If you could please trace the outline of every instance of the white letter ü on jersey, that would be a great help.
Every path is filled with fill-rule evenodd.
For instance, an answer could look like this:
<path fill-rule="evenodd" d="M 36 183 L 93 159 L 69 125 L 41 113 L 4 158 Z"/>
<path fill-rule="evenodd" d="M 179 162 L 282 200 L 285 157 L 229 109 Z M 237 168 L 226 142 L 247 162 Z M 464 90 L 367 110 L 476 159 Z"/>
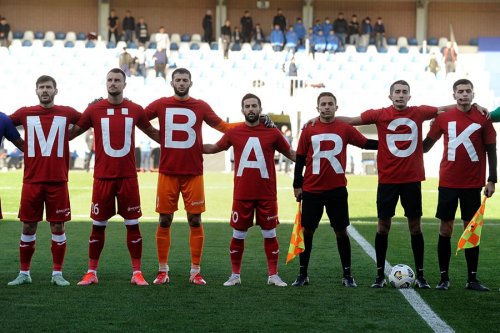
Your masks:
<path fill-rule="evenodd" d="M 311 136 L 311 141 L 313 149 L 312 162 L 312 174 L 320 174 L 320 166 L 322 158 L 326 158 L 330 163 L 334 171 L 338 174 L 345 173 L 339 161 L 335 156 L 341 153 L 343 145 L 342 139 L 339 135 L 330 133 L 321 134 Z M 332 141 L 334 144 L 334 148 L 331 150 L 321 150 L 321 141 Z"/>
<path fill-rule="evenodd" d="M 269 175 L 263 151 L 258 137 L 250 137 L 247 142 L 242 152 L 239 164 L 237 173 L 237 177 L 241 177 L 245 168 L 252 168 L 259 169 L 261 177 L 265 179 L 269 179 Z M 249 161 L 248 159 L 252 151 L 254 151 L 256 159 L 255 161 Z"/>
<path fill-rule="evenodd" d="M 124 143 L 122 149 L 116 150 L 111 147 L 110 130 L 109 121 L 110 123 L 110 118 L 102 118 L 101 121 L 102 134 L 103 142 L 103 146 L 105 153 L 109 156 L 117 158 L 125 156 L 130 152 L 131 144 L 131 138 L 133 127 L 133 118 L 129 117 L 125 117 Z M 113 117 L 115 110 L 110 108 L 111 109 L 107 109 L 107 115 Z M 128 108 L 122 108 L 120 112 L 124 115 L 128 115 Z"/>
<path fill-rule="evenodd" d="M 479 159 L 477 153 L 470 138 L 471 135 L 476 131 L 482 127 L 479 124 L 475 123 L 470 124 L 464 131 L 457 136 L 456 129 L 456 121 L 452 121 L 448 123 L 448 133 L 449 137 L 448 148 L 447 156 L 449 161 L 455 161 L 456 153 L 456 149 L 462 144 L 463 144 L 472 162 L 477 162 Z"/>
<path fill-rule="evenodd" d="M 413 120 L 406 118 L 399 118 L 390 122 L 388 126 L 388 130 L 395 131 L 398 126 L 406 126 L 410 128 L 411 132 L 407 134 L 386 134 L 386 140 L 389 150 L 394 156 L 403 158 L 411 155 L 415 150 L 417 146 L 418 140 L 418 128 L 416 124 Z M 410 141 L 409 147 L 403 150 L 399 149 L 395 143 L 399 141 Z"/>
<path fill-rule="evenodd" d="M 165 118 L 165 141 L 164 146 L 167 148 L 172 148 L 187 149 L 193 146 L 196 140 L 196 133 L 192 126 L 196 123 L 196 115 L 192 110 L 183 108 L 167 108 Z M 184 141 L 174 141 L 173 136 L 173 131 L 181 131 L 186 132 L 188 138 Z M 174 115 L 181 115 L 187 117 L 187 122 L 183 123 L 174 123 Z"/>
<path fill-rule="evenodd" d="M 28 157 L 35 157 L 35 134 L 40 146 L 41 155 L 46 157 L 51 155 L 52 149 L 57 136 L 57 157 L 62 158 L 64 153 L 64 143 L 66 124 L 66 117 L 58 116 L 54 116 L 50 129 L 48 137 L 45 138 L 39 116 L 28 116 L 27 119 L 28 149 Z"/>

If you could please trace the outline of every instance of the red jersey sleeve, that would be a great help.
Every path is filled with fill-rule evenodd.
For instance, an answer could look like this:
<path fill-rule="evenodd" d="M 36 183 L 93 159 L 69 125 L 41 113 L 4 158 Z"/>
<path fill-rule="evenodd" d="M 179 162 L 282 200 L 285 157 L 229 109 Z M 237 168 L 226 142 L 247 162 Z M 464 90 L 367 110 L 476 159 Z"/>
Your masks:
<path fill-rule="evenodd" d="M 376 123 L 380 114 L 380 110 L 372 109 L 362 112 L 360 116 L 363 123 L 364 124 L 372 124 Z"/>
<path fill-rule="evenodd" d="M 83 132 L 89 129 L 92 125 L 91 117 L 90 116 L 92 111 L 93 105 L 91 105 L 86 108 L 86 109 L 81 115 L 76 125 L 81 128 Z"/>
<path fill-rule="evenodd" d="M 361 148 L 365 145 L 368 140 L 364 135 L 355 128 L 352 126 L 346 124 L 348 127 L 349 138 L 347 143 L 348 143 Z"/>
<path fill-rule="evenodd" d="M 23 125 L 22 120 L 22 115 L 24 112 L 25 107 L 19 109 L 9 116 L 15 126 Z"/>
<path fill-rule="evenodd" d="M 441 119 L 442 119 L 439 115 L 435 120 L 431 126 L 429 131 L 427 135 L 429 138 L 435 141 L 439 140 L 443 132 L 442 133 L 441 124 Z"/>

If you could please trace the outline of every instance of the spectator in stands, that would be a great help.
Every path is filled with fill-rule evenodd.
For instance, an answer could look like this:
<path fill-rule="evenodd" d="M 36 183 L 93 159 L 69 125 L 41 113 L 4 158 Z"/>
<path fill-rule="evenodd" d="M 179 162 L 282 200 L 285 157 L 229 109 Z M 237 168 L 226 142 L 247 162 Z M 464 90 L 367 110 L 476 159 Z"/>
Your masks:
<path fill-rule="evenodd" d="M 274 26 L 278 25 L 284 34 L 287 26 L 286 17 L 284 16 L 281 8 L 278 8 L 277 10 L 277 14 L 274 16 L 273 21 L 273 26 Z"/>
<path fill-rule="evenodd" d="M 432 73 L 436 76 L 440 69 L 439 64 L 436 57 L 436 55 L 433 51 L 433 53 L 431 53 L 429 63 L 426 70 Z"/>
<path fill-rule="evenodd" d="M 265 42 L 265 35 L 259 23 L 258 22 L 255 26 L 253 33 L 253 35 L 255 43 L 260 44 Z"/>
<path fill-rule="evenodd" d="M 119 68 L 128 76 L 126 77 L 130 77 L 131 73 L 131 67 L 134 66 L 134 61 L 131 55 L 127 51 L 126 47 L 124 47 L 122 52 L 119 57 Z"/>
<path fill-rule="evenodd" d="M 312 29 L 313 29 L 313 34 L 316 35 L 317 35 L 320 30 L 323 30 L 323 25 L 319 19 L 317 19 L 316 18 L 315 23 Z"/>
<path fill-rule="evenodd" d="M 156 74 L 156 77 L 162 77 L 166 80 L 166 66 L 168 62 L 168 58 L 167 56 L 166 49 L 159 46 L 157 46 L 157 49 L 153 56 L 154 66 Z"/>
<path fill-rule="evenodd" d="M 333 30 L 333 25 L 330 20 L 329 17 L 326 17 L 324 22 L 322 25 L 323 36 L 325 36 L 329 35 L 330 31 Z M 318 32 L 315 32 L 315 34 L 318 34 Z"/>
<path fill-rule="evenodd" d="M 451 72 L 455 72 L 456 68 L 457 53 L 455 47 L 455 45 L 450 41 L 448 41 L 446 46 L 443 50 L 443 61 L 445 65 L 445 69 L 446 73 L 447 74 Z"/>
<path fill-rule="evenodd" d="M 385 45 L 384 39 L 385 37 L 385 28 L 381 17 L 377 17 L 377 21 L 374 25 L 373 30 L 375 37 L 375 44 L 378 50 L 379 49 Z"/>
<path fill-rule="evenodd" d="M 283 50 L 283 46 L 285 42 L 285 39 L 284 34 L 281 30 L 279 25 L 275 25 L 273 31 L 272 31 L 270 36 L 270 40 L 272 47 L 275 52 L 278 52 Z"/>
<path fill-rule="evenodd" d="M 360 45 L 367 47 L 369 45 L 370 39 L 371 36 L 373 32 L 373 28 L 371 24 L 371 20 L 370 17 L 366 17 L 363 21 L 361 27 L 361 40 Z"/>
<path fill-rule="evenodd" d="M 241 28 L 241 35 L 242 43 L 250 43 L 252 39 L 253 23 L 252 17 L 250 16 L 250 12 L 247 10 L 245 10 L 244 15 L 240 20 Z"/>
<path fill-rule="evenodd" d="M 341 12 L 339 12 L 338 15 L 333 24 L 333 29 L 339 40 L 339 44 L 343 46 L 345 46 L 348 30 L 348 23 L 346 19 L 344 18 L 344 14 Z M 330 36 L 328 35 L 325 32 L 325 36 Z"/>
<path fill-rule="evenodd" d="M 157 49 L 158 47 L 160 48 L 168 51 L 170 48 L 170 40 L 168 35 L 165 31 L 165 30 L 164 26 L 160 26 L 159 30 L 158 31 L 155 35 L 155 40 L 157 44 Z"/>
<path fill-rule="evenodd" d="M 84 162 L 84 168 L 88 173 L 90 169 L 90 163 L 95 153 L 95 147 L 94 132 L 93 128 L 90 128 L 86 133 L 85 137 L 85 141 L 87 145 L 88 152 L 86 152 L 86 154 Z"/>
<path fill-rule="evenodd" d="M 139 46 L 137 54 L 135 58 L 134 57 L 136 71 L 136 75 L 139 76 L 146 77 L 146 62 L 147 54 L 146 54 L 144 46 L 140 45 L 142 46 Z"/>
<path fill-rule="evenodd" d="M 232 36 L 232 42 L 235 44 L 241 44 L 243 42 L 242 35 L 238 27 L 235 27 Z"/>
<path fill-rule="evenodd" d="M 308 29 L 308 33 L 307 37 L 309 46 L 309 53 L 312 54 L 313 60 L 315 57 L 315 47 L 314 42 L 315 42 L 314 38 L 315 36 L 314 29 L 315 28 L 311 27 Z"/>
<path fill-rule="evenodd" d="M 149 34 L 148 26 L 145 22 L 143 17 L 139 17 L 138 22 L 136 25 L 135 31 L 136 35 L 136 39 L 138 40 L 139 44 L 145 46 L 147 42 L 148 42 L 150 37 Z"/>
<path fill-rule="evenodd" d="M 226 20 L 224 24 L 221 28 L 221 34 L 222 46 L 224 55 L 224 59 L 228 59 L 228 54 L 230 46 L 231 41 L 232 39 L 231 24 L 229 20 Z"/>
<path fill-rule="evenodd" d="M 133 35 L 136 27 L 135 24 L 135 19 L 131 14 L 130 10 L 127 10 L 124 18 L 122 22 L 122 27 L 124 35 L 124 39 L 126 43 L 134 41 L 133 40 Z"/>
<path fill-rule="evenodd" d="M 8 153 L 7 164 L 7 168 L 10 169 L 12 168 L 17 169 L 21 169 L 23 164 L 23 152 L 19 150 L 20 149 L 16 147 L 9 155 Z"/>
<path fill-rule="evenodd" d="M 290 26 L 285 36 L 286 43 L 285 46 L 287 51 L 295 52 L 297 48 L 298 42 L 298 37 L 292 26 Z"/>
<path fill-rule="evenodd" d="M 297 35 L 299 41 L 299 45 L 301 46 L 305 45 L 305 39 L 307 32 L 302 20 L 300 17 L 297 17 L 296 21 L 293 26 L 293 28 L 295 32 Z"/>
<path fill-rule="evenodd" d="M 212 16 L 212 12 L 211 10 L 207 10 L 205 15 L 203 18 L 202 23 L 202 27 L 204 32 L 203 37 L 203 42 L 211 43 L 213 40 L 213 27 Z"/>
<path fill-rule="evenodd" d="M 151 171 L 151 146 L 152 142 L 148 139 L 150 138 L 146 138 L 140 141 L 140 156 L 141 160 L 140 171 L 143 172 Z"/>
<path fill-rule="evenodd" d="M 326 51 L 330 52 L 331 53 L 335 53 L 339 46 L 340 45 L 341 45 L 340 39 L 334 31 L 332 30 L 328 36 L 326 36 Z"/>
<path fill-rule="evenodd" d="M 360 25 L 356 14 L 353 14 L 349 23 L 348 31 L 349 33 L 349 44 L 353 45 L 357 45 L 359 44 L 360 36 Z"/>
<path fill-rule="evenodd" d="M 298 69 L 296 64 L 295 59 L 296 58 L 292 57 L 288 66 L 288 76 L 293 77 L 297 77 L 298 75 Z M 290 141 L 289 143 L 291 143 Z"/>
<path fill-rule="evenodd" d="M 325 52 L 326 48 L 326 39 L 324 35 L 322 30 L 320 30 L 313 38 L 314 47 L 314 51 L 317 52 Z"/>
<path fill-rule="evenodd" d="M 77 158 L 78 158 L 78 154 L 77 150 L 73 150 L 70 155 L 70 162 L 69 167 L 72 171 L 75 167 L 75 163 Z"/>
<path fill-rule="evenodd" d="M 8 23 L 6 18 L 5 17 L 1 17 L 0 20 L 0 47 L 8 47 L 9 45 L 9 39 L 10 26 Z"/>
<path fill-rule="evenodd" d="M 119 26 L 119 18 L 116 14 L 114 10 L 115 9 L 111 9 L 108 19 L 108 42 L 112 41 L 111 40 L 111 37 L 114 36 L 115 42 L 116 44 L 119 40 L 118 28 Z"/>

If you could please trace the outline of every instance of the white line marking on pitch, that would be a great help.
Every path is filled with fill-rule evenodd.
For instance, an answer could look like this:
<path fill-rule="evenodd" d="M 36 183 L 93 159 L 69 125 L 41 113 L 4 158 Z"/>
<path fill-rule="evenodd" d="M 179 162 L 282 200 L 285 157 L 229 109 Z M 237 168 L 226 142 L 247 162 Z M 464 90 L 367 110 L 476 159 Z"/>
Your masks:
<path fill-rule="evenodd" d="M 430 327 L 435 332 L 454 332 L 454 330 L 443 321 L 430 307 L 414 289 L 400 289 L 399 290 L 409 303 L 419 315 Z M 351 236 L 373 260 L 376 262 L 375 250 L 371 244 L 367 242 L 365 238 L 351 225 L 348 227 L 348 231 Z M 391 264 L 386 260 L 385 267 L 385 272 L 387 276 L 392 268 Z"/>

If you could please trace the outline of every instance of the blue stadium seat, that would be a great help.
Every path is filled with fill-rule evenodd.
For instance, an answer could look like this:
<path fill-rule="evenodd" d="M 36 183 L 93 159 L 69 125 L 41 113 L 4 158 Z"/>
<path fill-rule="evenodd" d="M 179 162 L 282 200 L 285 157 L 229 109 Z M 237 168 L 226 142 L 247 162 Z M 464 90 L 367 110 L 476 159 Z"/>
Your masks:
<path fill-rule="evenodd" d="M 116 48 L 116 44 L 112 41 L 110 41 L 106 44 L 106 48 L 108 49 L 112 49 Z"/>
<path fill-rule="evenodd" d="M 132 49 L 137 49 L 138 47 L 136 43 L 134 42 L 128 42 L 127 47 L 127 48 Z"/>
<path fill-rule="evenodd" d="M 37 39 L 42 40 L 40 39 L 44 39 L 45 33 L 40 31 L 36 31 L 34 34 L 34 38 Z"/>
<path fill-rule="evenodd" d="M 170 50 L 173 51 L 178 51 L 179 49 L 179 45 L 177 43 L 173 42 L 170 45 Z"/>
<path fill-rule="evenodd" d="M 87 41 L 86 45 L 85 43 L 85 48 L 95 48 L 95 43 L 92 41 Z"/>
<path fill-rule="evenodd" d="M 76 38 L 79 42 L 80 41 L 86 40 L 87 36 L 87 34 L 83 32 L 78 32 L 76 36 Z"/>
<path fill-rule="evenodd" d="M 478 46 L 478 38 L 471 38 L 469 42 L 469 45 L 474 46 Z"/>
<path fill-rule="evenodd" d="M 22 42 L 22 46 L 25 47 L 30 47 L 32 46 L 32 42 L 29 40 L 25 40 Z"/>
<path fill-rule="evenodd" d="M 397 39 L 394 37 L 388 37 L 387 40 L 387 45 L 397 45 Z"/>
<path fill-rule="evenodd" d="M 234 43 L 231 47 L 231 51 L 241 51 L 241 44 L 239 43 Z"/>
<path fill-rule="evenodd" d="M 191 35 L 186 33 L 187 34 L 182 34 L 181 37 L 181 42 L 189 42 L 191 39 Z"/>
<path fill-rule="evenodd" d="M 65 48 L 73 48 L 75 45 L 73 41 L 66 41 L 64 45 Z"/>
<path fill-rule="evenodd" d="M 433 37 L 432 37 L 427 40 L 427 44 L 430 46 L 438 46 L 439 41 L 438 40 L 437 38 Z"/>
<path fill-rule="evenodd" d="M 148 49 L 156 49 L 157 47 L 157 43 L 155 42 L 150 42 L 148 45 Z"/>
<path fill-rule="evenodd" d="M 64 40 L 66 37 L 66 33 L 64 32 L 59 32 L 61 31 L 55 33 L 55 39 L 58 40 Z"/>
<path fill-rule="evenodd" d="M 406 47 L 400 47 L 398 51 L 400 52 L 398 53 L 405 54 L 409 53 L 409 49 Z"/>
<path fill-rule="evenodd" d="M 24 36 L 24 32 L 22 31 L 14 31 L 13 34 L 13 39 L 22 39 Z"/>
<path fill-rule="evenodd" d="M 344 53 L 346 51 L 345 46 L 341 45 L 338 45 L 340 46 L 336 49 L 336 53 Z"/>
<path fill-rule="evenodd" d="M 359 45 L 361 46 L 357 46 L 356 48 L 356 51 L 359 53 L 366 53 L 367 51 L 367 47 L 365 46 Z"/>
<path fill-rule="evenodd" d="M 382 46 L 378 48 L 377 51 L 379 53 L 387 53 L 388 51 L 388 49 L 386 47 Z"/>
<path fill-rule="evenodd" d="M 210 49 L 213 50 L 218 50 L 219 48 L 219 44 L 216 42 L 212 42 L 210 45 Z"/>
<path fill-rule="evenodd" d="M 263 48 L 261 43 L 254 43 L 252 47 L 252 50 L 257 51 L 261 51 Z"/>
<path fill-rule="evenodd" d="M 192 43 L 190 46 L 190 50 L 199 50 L 200 48 L 200 47 L 199 43 Z"/>
<path fill-rule="evenodd" d="M 414 38 L 409 38 L 408 41 L 408 45 L 413 46 L 418 46 L 418 41 L 417 39 L 413 37 Z"/>
<path fill-rule="evenodd" d="M 45 42 L 44 40 L 43 47 L 51 47 L 53 46 L 53 42 L 49 40 L 46 40 Z"/>

